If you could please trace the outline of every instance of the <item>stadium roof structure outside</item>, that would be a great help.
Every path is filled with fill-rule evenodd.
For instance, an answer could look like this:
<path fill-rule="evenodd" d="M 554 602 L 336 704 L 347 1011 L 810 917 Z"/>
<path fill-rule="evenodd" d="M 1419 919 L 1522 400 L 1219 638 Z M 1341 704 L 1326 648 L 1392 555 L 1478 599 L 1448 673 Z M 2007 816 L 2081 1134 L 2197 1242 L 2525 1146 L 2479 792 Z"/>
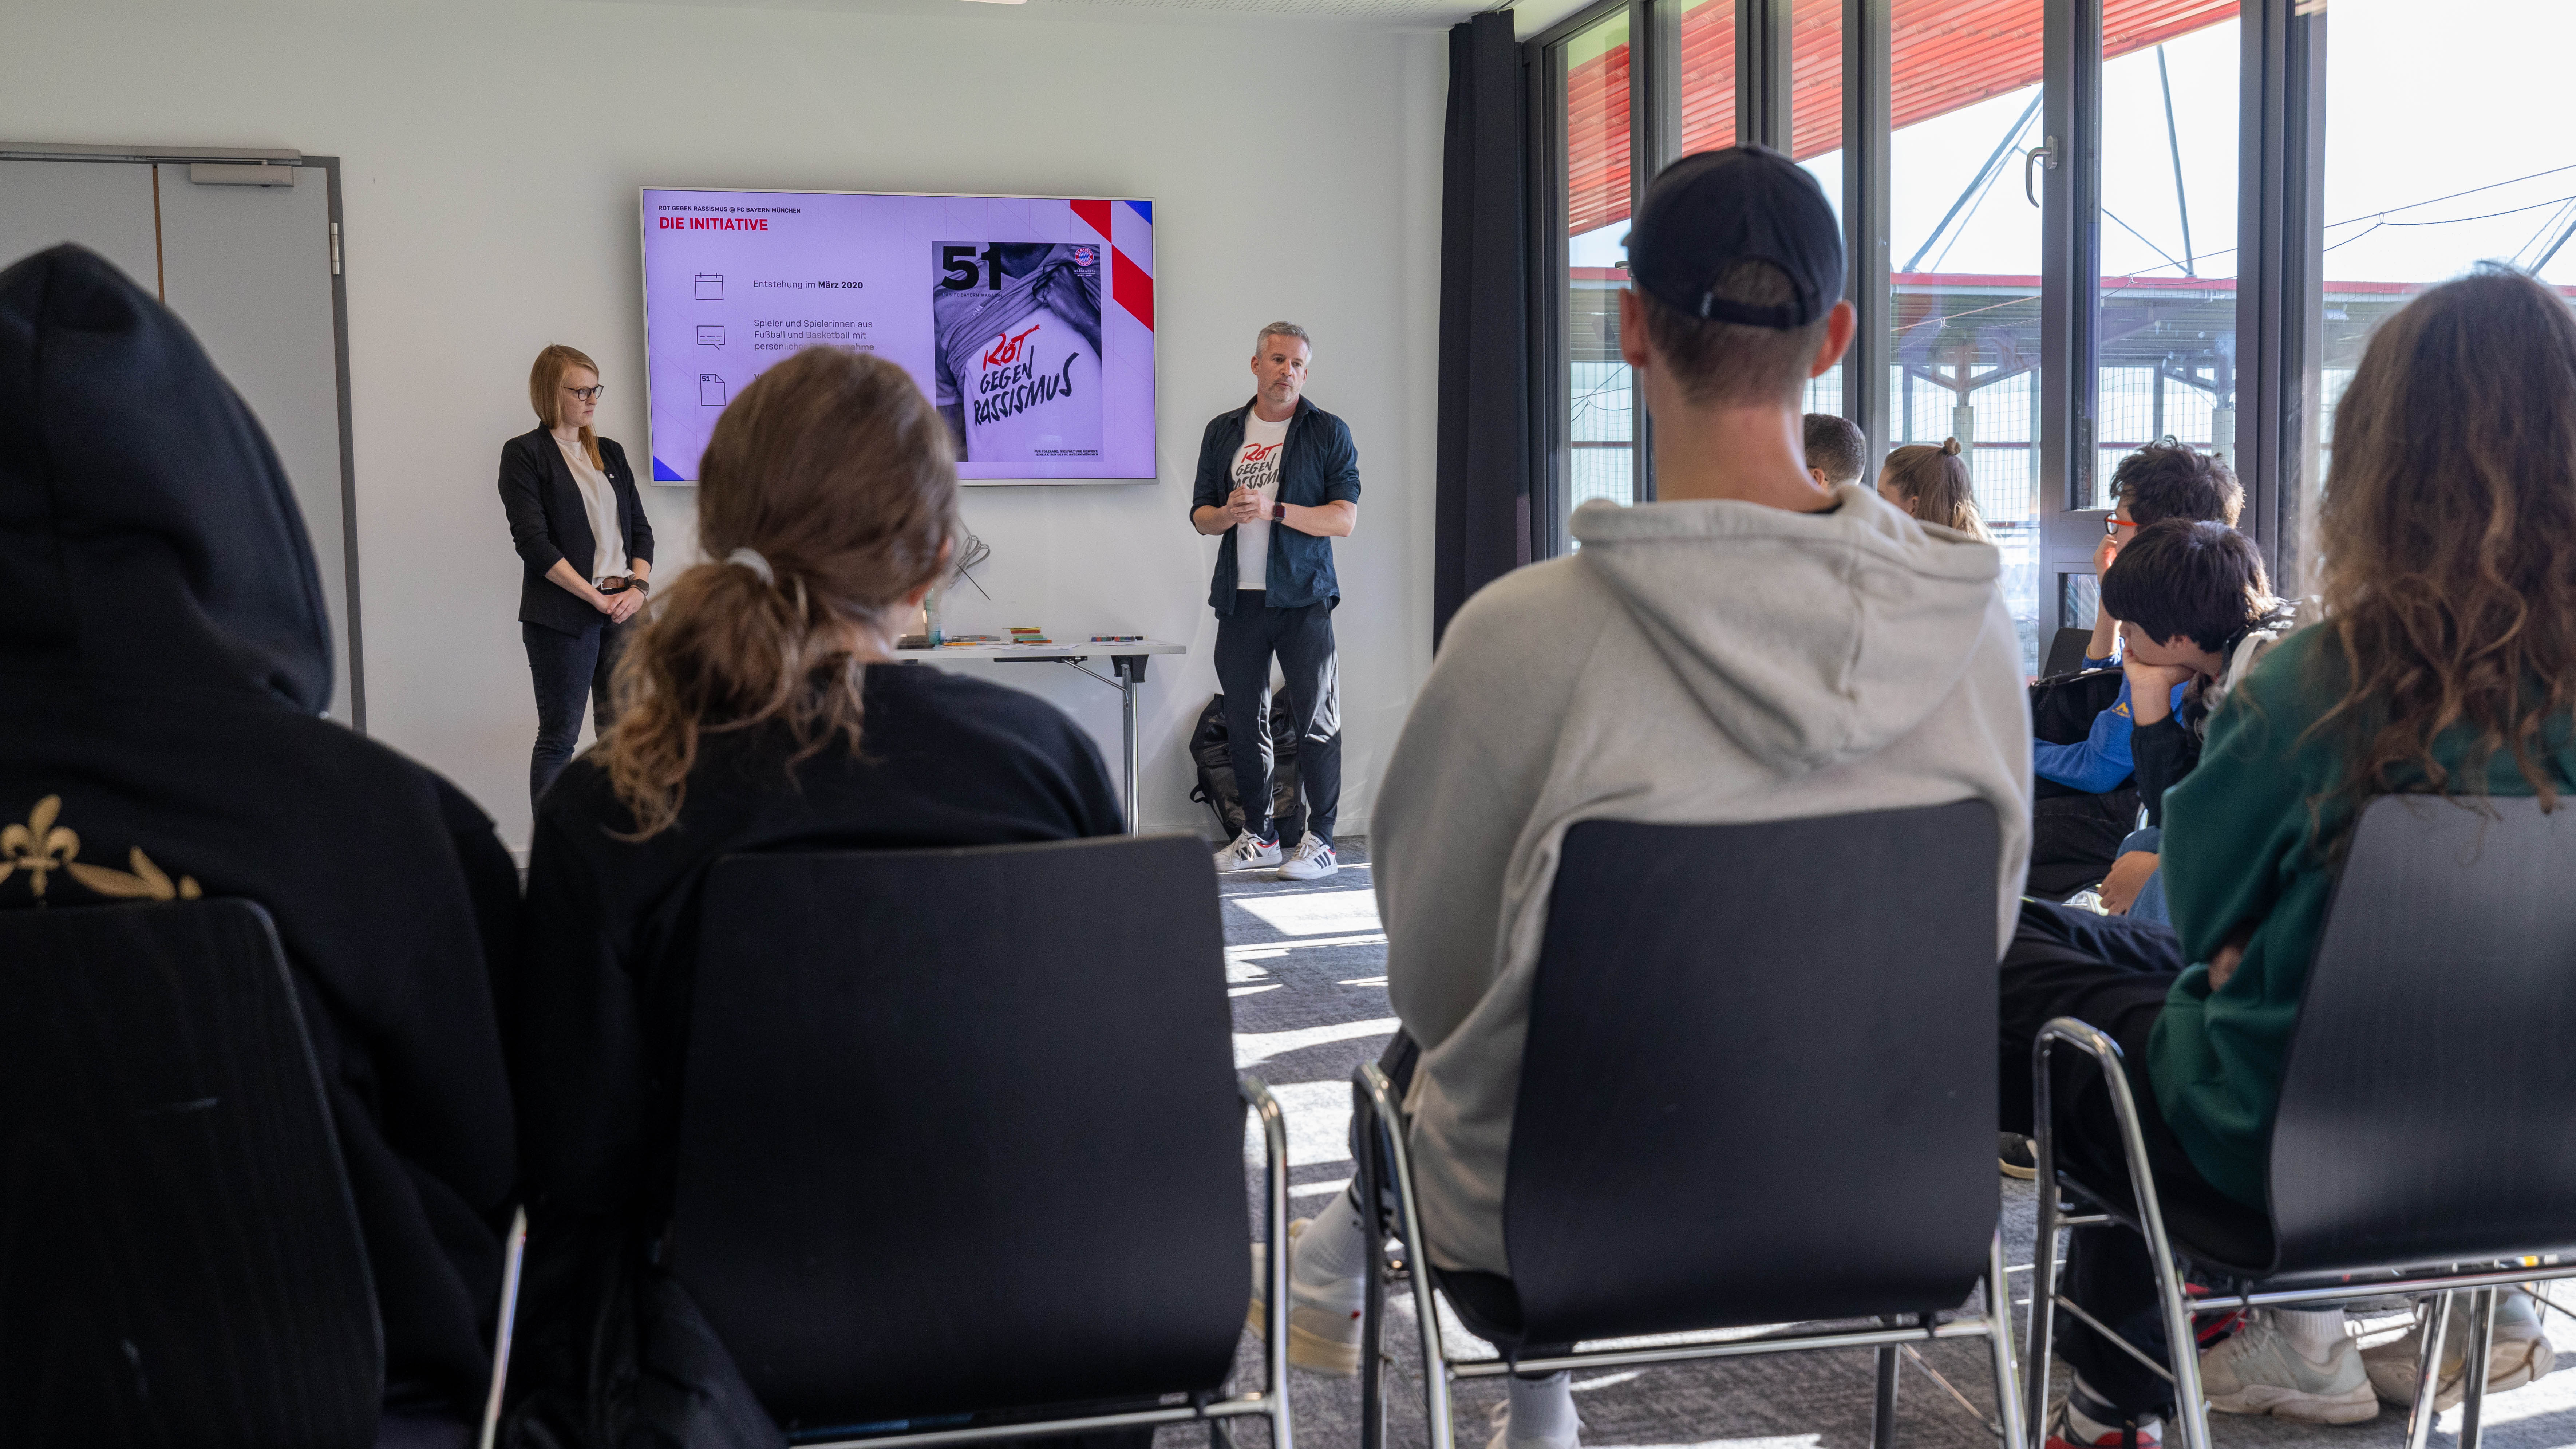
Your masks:
<path fill-rule="evenodd" d="M 1918 382 L 1946 388 L 1960 397 L 2034 371 L 2039 367 L 2040 278 L 2036 276 L 1929 272 L 1894 274 L 1892 308 L 1898 334 L 1892 360 Z M 2235 390 L 2236 279 L 2151 276 L 2101 278 L 2097 354 L 2100 367 L 2152 370 L 2167 381 L 2227 397 Z M 2327 281 L 2322 288 L 2324 368 L 2354 368 L 2371 328 L 2429 284 L 2419 282 Z M 1624 268 L 1571 268 L 1570 336 L 1576 361 L 1611 361 L 1617 359 L 1617 291 L 1628 283 Z M 2576 286 L 2556 289 L 2576 299 Z"/>
<path fill-rule="evenodd" d="M 1897 130 L 2042 82 L 2042 0 L 1897 0 L 1891 38 L 1891 121 Z M 1802 161 L 1842 147 L 1842 0 L 1793 0 L 1791 26 L 1792 156 Z M 1681 155 L 1735 143 L 1733 6 L 1705 0 L 1685 13 L 1680 21 Z M 1569 234 L 1579 235 L 1625 220 L 1630 206 L 1628 127 L 1577 128 L 1568 138 Z M 2105 61 L 2235 18 L 2238 0 L 2102 0 Z M 1628 116 L 1631 45 L 1569 56 L 1566 96 L 1573 115 Z M 1723 79 L 1718 85 L 1693 84 L 1699 75 Z"/>

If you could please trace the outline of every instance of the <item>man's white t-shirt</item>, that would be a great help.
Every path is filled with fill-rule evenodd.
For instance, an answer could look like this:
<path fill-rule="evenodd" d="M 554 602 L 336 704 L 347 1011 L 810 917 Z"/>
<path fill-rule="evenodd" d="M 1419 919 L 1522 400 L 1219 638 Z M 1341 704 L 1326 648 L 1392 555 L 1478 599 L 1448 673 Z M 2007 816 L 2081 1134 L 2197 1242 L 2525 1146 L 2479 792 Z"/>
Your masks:
<path fill-rule="evenodd" d="M 1235 544 L 1239 589 L 1266 591 L 1266 564 L 1269 553 L 1271 521 L 1268 514 L 1277 497 L 1281 458 L 1289 419 L 1269 423 L 1258 415 L 1257 408 L 1246 412 L 1245 437 L 1232 462 L 1229 489 L 1248 485 L 1260 492 L 1263 514 L 1258 520 L 1237 525 Z"/>

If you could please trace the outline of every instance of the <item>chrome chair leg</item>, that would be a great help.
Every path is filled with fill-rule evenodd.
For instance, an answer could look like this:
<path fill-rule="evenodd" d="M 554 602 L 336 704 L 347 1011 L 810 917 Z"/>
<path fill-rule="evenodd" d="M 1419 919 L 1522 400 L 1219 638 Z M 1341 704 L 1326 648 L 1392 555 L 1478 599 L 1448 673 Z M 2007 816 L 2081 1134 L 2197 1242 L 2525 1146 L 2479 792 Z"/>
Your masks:
<path fill-rule="evenodd" d="M 2048 1430 L 2049 1391 L 2054 1341 L 2059 1195 L 2055 1173 L 2050 1061 L 2051 1043 L 2044 1034 L 2033 1050 L 2033 1076 L 2035 1185 L 2037 1192 L 2031 1311 L 2027 1336 L 2024 1421 L 2027 1432 L 2043 1440 Z"/>
<path fill-rule="evenodd" d="M 2158 1222 L 2150 1231 L 2149 1244 L 2164 1315 L 2169 1361 L 2173 1372 L 2176 1417 L 2182 1425 L 2185 1449 L 2211 1449 L 2207 1409 L 2197 1365 L 2197 1342 L 2187 1296 L 2169 1245 Z"/>
<path fill-rule="evenodd" d="M 494 1360 L 478 1439 L 479 1449 L 494 1449 L 514 1337 L 515 1317 L 523 1270 L 528 1226 L 525 1206 L 516 1210 L 506 1245 L 502 1297 L 497 1321 Z"/>
<path fill-rule="evenodd" d="M 1290 1256 L 1288 1189 L 1289 1164 L 1284 1113 L 1271 1092 L 1256 1075 L 1239 1074 L 1239 1092 L 1261 1119 L 1267 1159 L 1266 1188 L 1264 1344 L 1266 1411 L 1271 1427 L 1271 1449 L 1293 1449 L 1293 1428 L 1288 1399 L 1288 1343 Z M 1217 1449 L 1212 1421 L 1211 1449 Z"/>
<path fill-rule="evenodd" d="M 2184 1449 L 2210 1449 L 2206 1404 L 2202 1396 L 2192 1315 L 2164 1225 L 2134 1097 L 2122 1065 L 2122 1050 L 2105 1033 L 2073 1018 L 2060 1017 L 2044 1026 L 2034 1052 L 2035 1068 L 2043 1092 L 2050 1048 L 2055 1041 L 2066 1041 L 2091 1055 L 2109 1091 L 2130 1173 L 2137 1215 L 2155 1272 L 2175 1393 L 2175 1416 L 2183 1430 Z M 2053 1138 L 2053 1124 L 2041 1120 L 2044 1144 Z M 2054 1177 L 2042 1177 L 2043 1192 L 2053 1191 Z M 2053 1170 L 2053 1151 L 2042 1163 Z"/>
<path fill-rule="evenodd" d="M 1360 1348 L 1361 1411 L 1359 1433 L 1360 1449 L 1382 1449 L 1386 1431 L 1383 1336 L 1386 1311 L 1387 1274 L 1382 1231 L 1371 1234 L 1373 1247 L 1363 1279 L 1362 1330 Z M 1378 1175 L 1381 1126 L 1370 1096 L 1362 1084 L 1353 1084 L 1356 1153 L 1354 1180 L 1363 1221 L 1378 1228 L 1384 1193 Z"/>
<path fill-rule="evenodd" d="M 1449 1377 L 1437 1310 L 1436 1293 L 1427 1240 L 1421 1226 L 1407 1146 L 1390 1079 L 1375 1062 L 1362 1063 L 1357 1076 L 1369 1094 L 1372 1107 L 1383 1130 L 1394 1179 L 1399 1227 L 1404 1239 L 1418 1315 L 1418 1334 L 1422 1348 L 1426 1427 L 1429 1449 L 1453 1449 Z"/>
<path fill-rule="evenodd" d="M 2419 1335 L 2420 1353 L 2414 1402 L 2410 1410 L 2406 1449 L 2426 1449 L 2438 1415 L 2437 1402 L 2441 1363 L 2454 1293 L 2437 1293 L 2426 1299 L 2420 1311 L 2430 1315 Z"/>
<path fill-rule="evenodd" d="M 2007 1268 L 1999 1229 L 1991 1240 L 1985 1286 L 1988 1335 L 1998 1423 L 2002 1431 L 2003 1449 L 2027 1449 L 2028 1432 L 2017 1382 L 2012 1336 L 2012 1305 Z"/>
<path fill-rule="evenodd" d="M 1895 1421 L 1899 1383 L 1899 1350 L 1893 1346 L 1881 1346 L 1876 1352 L 1872 1429 L 1872 1449 L 1893 1449 L 1895 1441 Z M 1903 1320 L 1896 1318 L 1882 1318 L 1882 1325 L 1889 1327 L 1901 1326 Z"/>
<path fill-rule="evenodd" d="M 2467 1340 L 2463 1345 L 2464 1394 L 2457 1449 L 2479 1449 L 2488 1364 L 2492 1354 L 2495 1313 L 2500 1289 L 2489 1287 L 2472 1291 Z"/>

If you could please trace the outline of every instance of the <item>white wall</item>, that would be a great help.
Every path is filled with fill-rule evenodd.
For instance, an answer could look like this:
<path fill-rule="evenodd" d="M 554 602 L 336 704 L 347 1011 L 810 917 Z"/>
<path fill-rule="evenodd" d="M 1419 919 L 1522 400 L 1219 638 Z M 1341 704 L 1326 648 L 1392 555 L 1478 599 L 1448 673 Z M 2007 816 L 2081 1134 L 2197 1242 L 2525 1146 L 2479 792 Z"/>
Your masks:
<path fill-rule="evenodd" d="M 980 575 L 995 604 L 960 589 L 949 610 L 953 632 L 1031 623 L 1064 633 L 1140 632 L 1189 644 L 1185 661 L 1156 660 L 1142 696 L 1143 812 L 1148 827 L 1210 829 L 1205 808 L 1188 802 L 1187 732 L 1213 687 L 1206 588 L 1214 547 L 1184 520 L 1204 420 L 1250 395 L 1245 362 L 1258 324 L 1285 316 L 1316 334 L 1310 396 L 1352 424 L 1366 482 L 1360 533 L 1339 547 L 1347 833 L 1363 832 L 1377 777 L 1429 658 L 1438 222 L 1446 50 L 1440 35 L 1331 21 L 1065 8 L 914 4 L 883 13 L 543 0 L 299 3 L 0 0 L 0 140 L 290 147 L 342 158 L 367 699 L 370 732 L 450 775 L 524 843 L 526 754 L 535 716 L 515 616 L 518 573 L 493 485 L 500 442 L 530 427 L 523 382 L 534 350 L 556 340 L 589 350 L 607 370 L 601 429 L 644 454 L 635 188 L 656 185 L 1138 196 L 1155 200 L 1161 479 L 1152 484 L 966 490 L 965 518 L 994 548 Z M 979 666 L 1052 699 L 1092 730 L 1116 772 L 1117 695 L 1056 665 Z M 665 577 L 694 553 L 694 489 L 646 487 Z"/>

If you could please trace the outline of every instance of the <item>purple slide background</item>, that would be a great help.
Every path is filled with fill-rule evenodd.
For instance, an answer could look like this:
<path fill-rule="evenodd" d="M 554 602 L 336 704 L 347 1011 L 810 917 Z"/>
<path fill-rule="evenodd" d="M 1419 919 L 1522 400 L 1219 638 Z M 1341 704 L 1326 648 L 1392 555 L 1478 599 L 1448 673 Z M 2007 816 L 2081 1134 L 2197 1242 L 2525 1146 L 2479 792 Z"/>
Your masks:
<path fill-rule="evenodd" d="M 695 482 L 700 454 L 722 406 L 770 364 L 817 343 L 871 350 L 903 365 L 928 396 L 934 389 L 933 296 L 936 240 L 1109 244 L 1063 199 L 645 189 L 640 195 L 650 404 L 651 478 L 661 482 Z M 1109 270 L 1102 271 L 1102 458 L 961 463 L 961 480 L 1058 482 L 1149 479 L 1155 476 L 1153 331 L 1110 297 Z M 1150 223 L 1126 202 L 1114 203 L 1118 247 L 1141 270 L 1152 271 Z M 682 217 L 766 222 L 766 230 L 672 229 L 665 221 Z"/>

